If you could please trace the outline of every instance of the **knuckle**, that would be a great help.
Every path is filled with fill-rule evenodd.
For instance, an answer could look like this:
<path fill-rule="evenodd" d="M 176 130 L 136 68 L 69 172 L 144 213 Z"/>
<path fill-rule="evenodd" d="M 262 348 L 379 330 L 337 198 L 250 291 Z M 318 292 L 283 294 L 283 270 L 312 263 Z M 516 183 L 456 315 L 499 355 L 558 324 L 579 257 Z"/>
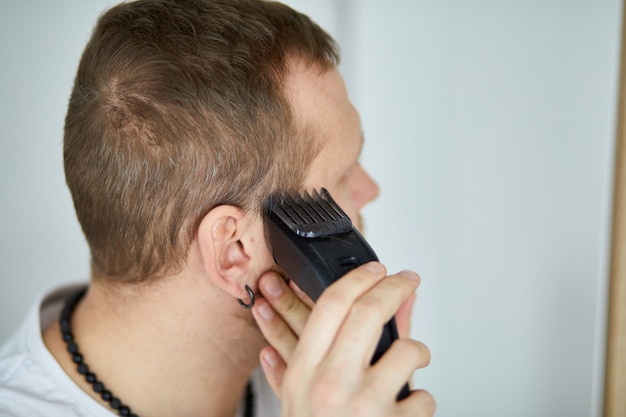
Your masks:
<path fill-rule="evenodd" d="M 322 293 L 317 302 L 317 306 L 318 310 L 324 311 L 328 311 L 330 314 L 334 314 L 344 309 L 344 302 L 340 295 L 329 290 Z"/>
<path fill-rule="evenodd" d="M 271 334 L 277 338 L 281 338 L 286 335 L 288 331 L 286 327 L 287 326 L 281 325 L 272 326 Z"/>
<path fill-rule="evenodd" d="M 287 335 L 290 330 L 282 320 L 277 319 L 270 322 L 263 323 L 261 330 L 264 335 L 270 342 L 278 340 Z"/>
<path fill-rule="evenodd" d="M 412 363 L 416 365 L 416 367 L 424 367 L 429 365 L 431 359 L 430 352 L 427 346 L 418 341 L 410 339 L 398 339 L 393 342 L 400 356 L 405 358 Z"/>
<path fill-rule="evenodd" d="M 293 313 L 298 311 L 300 306 L 300 301 L 293 293 L 289 293 L 289 295 L 286 295 L 280 299 L 280 300 L 277 304 L 277 309 L 282 313 L 288 314 Z"/>
<path fill-rule="evenodd" d="M 352 315 L 366 321 L 376 322 L 377 321 L 381 321 L 380 319 L 385 313 L 383 306 L 383 301 L 378 297 L 372 294 L 368 294 L 370 295 L 363 297 L 357 301 L 354 305 L 352 309 Z"/>

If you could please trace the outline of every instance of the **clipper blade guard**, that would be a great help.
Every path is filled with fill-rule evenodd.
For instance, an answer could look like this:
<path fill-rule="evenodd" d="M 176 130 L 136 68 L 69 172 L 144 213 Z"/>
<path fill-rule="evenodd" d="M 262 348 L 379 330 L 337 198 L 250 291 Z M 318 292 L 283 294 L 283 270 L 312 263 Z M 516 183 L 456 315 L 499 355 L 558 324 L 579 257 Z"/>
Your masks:
<path fill-rule="evenodd" d="M 277 216 L 295 233 L 299 236 L 309 238 L 322 237 L 349 232 L 352 228 L 352 223 L 350 219 L 336 203 L 332 198 L 327 190 L 323 188 L 320 193 L 316 189 L 312 195 L 307 192 L 302 196 L 298 194 L 290 196 L 274 206 L 272 212 Z"/>

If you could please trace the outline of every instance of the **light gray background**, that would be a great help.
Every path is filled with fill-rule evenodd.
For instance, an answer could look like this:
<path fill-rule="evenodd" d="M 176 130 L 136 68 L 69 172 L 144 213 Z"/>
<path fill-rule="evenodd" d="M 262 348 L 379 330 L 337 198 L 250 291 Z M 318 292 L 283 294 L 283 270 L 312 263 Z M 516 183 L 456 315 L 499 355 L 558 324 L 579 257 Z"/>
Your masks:
<path fill-rule="evenodd" d="M 601 404 L 612 175 L 621 7 L 619 0 L 451 0 L 389 1 L 295 0 L 288 3 L 310 14 L 340 40 L 345 53 L 342 68 L 353 98 L 362 115 L 366 139 L 363 162 L 383 188 L 380 199 L 365 211 L 369 240 L 391 271 L 412 268 L 422 275 L 412 334 L 431 346 L 432 366 L 415 374 L 415 385 L 429 389 L 438 401 L 438 416 L 600 416 Z M 62 173 L 62 124 L 78 58 L 100 11 L 114 1 L 61 0 L 53 2 L 31 0 L 0 3 L 0 249 L 0 341 L 8 337 L 39 292 L 56 283 L 87 278 L 89 255 L 75 218 Z"/>

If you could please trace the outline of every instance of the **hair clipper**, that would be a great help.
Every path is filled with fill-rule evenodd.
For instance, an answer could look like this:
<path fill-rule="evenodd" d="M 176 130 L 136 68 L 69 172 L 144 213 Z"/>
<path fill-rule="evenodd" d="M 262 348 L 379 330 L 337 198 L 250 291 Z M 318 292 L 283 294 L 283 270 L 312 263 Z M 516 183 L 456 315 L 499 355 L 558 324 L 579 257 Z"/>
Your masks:
<path fill-rule="evenodd" d="M 313 194 L 291 195 L 271 199 L 267 211 L 269 220 L 267 228 L 268 236 L 275 261 L 287 274 L 313 301 L 317 301 L 324 289 L 353 269 L 370 261 L 378 261 L 376 254 L 359 232 L 354 228 L 350 219 L 347 215 L 332 198 L 327 190 L 322 188 L 320 193 L 314 190 Z M 384 325 L 382 334 L 371 362 L 375 363 L 399 335 L 394 317 Z M 400 400 L 411 394 L 407 383 L 396 398 Z"/>

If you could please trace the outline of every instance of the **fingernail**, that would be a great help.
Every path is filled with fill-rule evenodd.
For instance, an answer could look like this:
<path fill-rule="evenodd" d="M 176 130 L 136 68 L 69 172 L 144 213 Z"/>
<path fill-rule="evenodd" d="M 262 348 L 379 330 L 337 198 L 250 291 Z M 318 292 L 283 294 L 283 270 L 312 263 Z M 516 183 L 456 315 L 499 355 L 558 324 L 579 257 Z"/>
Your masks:
<path fill-rule="evenodd" d="M 384 266 L 381 264 L 377 262 L 371 262 L 367 264 L 366 263 L 365 267 L 367 270 L 373 273 L 379 274 L 384 272 Z"/>
<path fill-rule="evenodd" d="M 416 273 L 412 271 L 408 270 L 404 270 L 399 272 L 398 271 L 398 275 L 402 276 L 408 279 L 415 281 L 419 280 L 419 275 Z"/>
<path fill-rule="evenodd" d="M 272 309 L 269 304 L 265 303 L 264 303 L 259 307 L 258 311 L 262 318 L 268 321 L 272 319 L 274 317 L 274 313 Z"/>
<path fill-rule="evenodd" d="M 266 352 L 268 353 L 264 353 L 263 358 L 266 363 L 271 367 L 269 368 L 273 368 L 275 367 L 277 363 L 277 359 L 275 354 L 270 352 Z"/>
<path fill-rule="evenodd" d="M 279 278 L 273 275 L 267 279 L 265 283 L 264 288 L 268 294 L 275 297 L 279 296 L 282 292 L 283 291 L 282 284 L 279 280 Z"/>

